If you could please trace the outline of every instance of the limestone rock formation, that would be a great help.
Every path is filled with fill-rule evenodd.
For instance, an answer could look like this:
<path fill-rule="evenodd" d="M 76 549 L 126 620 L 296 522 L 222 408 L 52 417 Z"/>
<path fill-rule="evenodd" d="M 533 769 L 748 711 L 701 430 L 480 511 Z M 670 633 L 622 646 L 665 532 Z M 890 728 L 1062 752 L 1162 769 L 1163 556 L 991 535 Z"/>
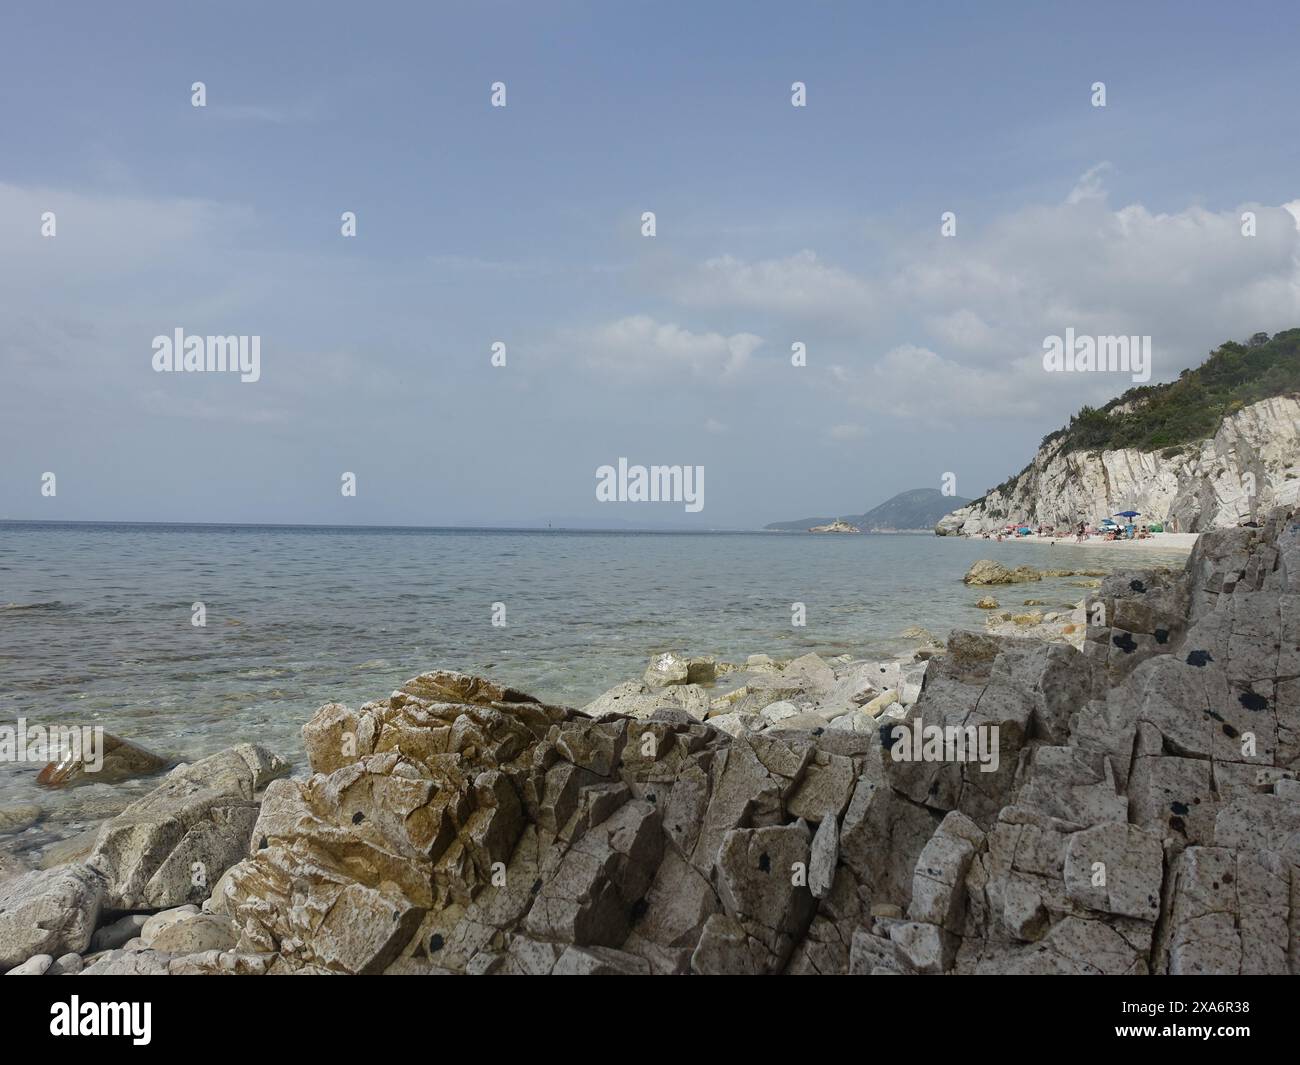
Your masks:
<path fill-rule="evenodd" d="M 255 795 L 289 768 L 281 759 L 252 744 L 242 744 L 195 763 L 174 769 L 158 788 L 133 803 L 101 827 L 86 863 L 99 871 L 106 881 L 105 906 L 117 910 L 156 909 L 205 900 L 218 877 L 245 854 L 260 807 Z"/>
<path fill-rule="evenodd" d="M 993 490 L 980 500 L 945 515 L 934 528 L 938 534 L 976 535 L 1001 530 L 1009 521 L 1071 529 L 1081 521 L 1095 521 L 1123 510 L 1137 510 L 1145 521 L 1175 521 L 1179 533 L 1229 527 L 1281 505 L 1294 506 L 1300 502 L 1300 396 L 1277 396 L 1251 404 L 1224 419 L 1214 437 L 1167 453 L 1126 449 L 1095 452 L 1062 450 L 1052 441 L 1039 450 L 1029 467 L 1002 489 Z"/>
<path fill-rule="evenodd" d="M 993 560 L 981 559 L 972 564 L 963 578 L 964 584 L 976 586 L 1021 583 L 1041 580 L 1043 575 L 1034 567 L 1022 565 L 1013 569 Z"/>
<path fill-rule="evenodd" d="M 29 871 L 0 884 L 0 970 L 16 967 L 37 955 L 46 954 L 53 958 L 70 951 L 81 953 L 88 948 L 103 904 L 105 885 L 98 873 L 84 865 L 74 864 L 51 870 Z"/>

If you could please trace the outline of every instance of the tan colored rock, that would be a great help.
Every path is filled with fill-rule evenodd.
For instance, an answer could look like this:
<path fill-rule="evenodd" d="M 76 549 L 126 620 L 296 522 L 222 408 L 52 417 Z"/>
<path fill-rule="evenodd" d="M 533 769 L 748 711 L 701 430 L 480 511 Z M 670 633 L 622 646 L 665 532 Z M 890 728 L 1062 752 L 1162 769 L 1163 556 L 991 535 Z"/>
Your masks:
<path fill-rule="evenodd" d="M 213 951 L 217 952 L 231 950 L 238 940 L 238 930 L 231 919 L 220 915 L 197 913 L 168 925 L 157 932 L 147 946 L 161 953 L 176 955 L 189 955 Z"/>
<path fill-rule="evenodd" d="M 59 752 L 57 758 L 42 769 L 35 780 L 38 785 L 54 788 L 90 783 L 108 784 L 155 774 L 167 767 L 169 760 L 127 740 L 106 732 L 102 736 L 101 764 L 96 768 L 96 759 L 90 759 L 89 752 L 71 748 Z"/>

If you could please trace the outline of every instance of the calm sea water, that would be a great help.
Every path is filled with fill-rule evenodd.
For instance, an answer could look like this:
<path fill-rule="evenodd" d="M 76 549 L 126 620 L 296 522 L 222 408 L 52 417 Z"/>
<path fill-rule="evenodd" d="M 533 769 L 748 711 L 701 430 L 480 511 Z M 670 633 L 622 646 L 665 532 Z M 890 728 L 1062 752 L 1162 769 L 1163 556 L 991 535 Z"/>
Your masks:
<path fill-rule="evenodd" d="M 961 540 L 920 535 L 811 536 L 762 533 L 708 534 L 92 524 L 0 523 L 0 720 L 97 725 L 167 755 L 188 761 L 241 741 L 257 741 L 301 765 L 300 726 L 322 702 L 358 703 L 385 695 L 408 677 L 435 666 L 485 673 L 549 700 L 576 706 L 643 670 L 650 655 L 666 648 L 742 661 L 750 653 L 876 656 L 902 651 L 901 630 L 916 623 L 942 636 L 954 626 L 982 627 L 983 615 L 960 577 L 981 556 L 1042 566 L 1089 568 L 1115 564 L 1182 564 L 1183 554 Z M 46 809 L 46 822 L 77 822 L 133 797 L 130 787 L 99 785 L 54 794 L 34 787 L 37 766 L 0 764 L 0 806 L 36 802 Z M 998 593 L 1008 607 L 1030 596 L 1060 606 L 1081 598 L 1083 590 L 1061 579 Z M 793 603 L 806 605 L 807 627 L 791 626 Z M 196 601 L 206 604 L 206 627 L 190 624 Z M 506 627 L 492 626 L 493 603 L 505 603 Z"/>

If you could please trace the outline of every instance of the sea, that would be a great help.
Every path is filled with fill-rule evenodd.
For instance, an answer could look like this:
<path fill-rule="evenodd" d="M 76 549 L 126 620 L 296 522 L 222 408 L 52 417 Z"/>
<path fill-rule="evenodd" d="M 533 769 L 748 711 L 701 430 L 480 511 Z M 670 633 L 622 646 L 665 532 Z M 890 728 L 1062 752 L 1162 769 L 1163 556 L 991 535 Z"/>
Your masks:
<path fill-rule="evenodd" d="M 979 557 L 1056 569 L 1183 565 L 1186 551 L 956 539 L 924 535 L 638 532 L 430 528 L 0 522 L 0 724 L 97 726 L 178 761 L 191 761 L 242 741 L 258 742 L 306 771 L 300 728 L 320 704 L 379 699 L 422 670 L 445 668 L 483 674 L 553 703 L 580 706 L 617 683 L 641 676 L 651 655 L 668 650 L 741 662 L 750 654 L 888 657 L 914 646 L 901 632 L 919 625 L 942 637 L 954 627 L 982 628 L 985 614 L 960 578 Z M 38 763 L 0 762 L 0 848 L 38 851 L 51 840 L 84 831 L 157 783 L 90 784 L 54 792 L 35 785 Z M 1005 608 L 1031 597 L 1063 609 L 1087 594 L 1076 580 L 1065 578 L 994 589 Z"/>

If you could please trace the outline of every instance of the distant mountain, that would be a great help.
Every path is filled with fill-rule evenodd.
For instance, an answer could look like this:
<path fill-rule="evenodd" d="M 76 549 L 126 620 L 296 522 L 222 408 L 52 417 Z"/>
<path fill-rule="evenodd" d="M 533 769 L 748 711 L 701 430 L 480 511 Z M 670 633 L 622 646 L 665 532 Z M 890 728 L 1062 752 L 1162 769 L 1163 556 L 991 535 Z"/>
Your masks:
<path fill-rule="evenodd" d="M 806 531 L 815 526 L 824 526 L 838 520 L 857 527 L 863 532 L 916 531 L 931 531 L 938 520 L 954 509 L 964 506 L 970 501 L 956 496 L 945 496 L 938 489 L 926 488 L 902 492 L 864 514 L 806 518 L 798 521 L 778 522 L 766 525 L 764 529 L 775 531 Z"/>

